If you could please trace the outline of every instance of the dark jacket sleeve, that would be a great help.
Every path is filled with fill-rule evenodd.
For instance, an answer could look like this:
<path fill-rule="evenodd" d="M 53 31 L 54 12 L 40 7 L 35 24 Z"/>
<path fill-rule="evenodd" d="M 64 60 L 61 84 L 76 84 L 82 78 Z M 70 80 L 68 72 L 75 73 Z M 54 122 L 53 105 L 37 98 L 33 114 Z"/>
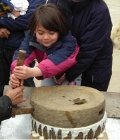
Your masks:
<path fill-rule="evenodd" d="M 10 30 L 11 31 L 17 31 L 21 30 L 19 31 L 24 30 L 26 30 L 28 27 L 28 23 L 31 16 L 37 5 L 40 4 L 44 3 L 44 0 L 28 0 L 29 4 L 29 6 L 26 14 L 21 16 L 20 16 L 14 20 L 14 19 L 11 18 L 6 16 L 1 18 L 0 19 L 0 27 L 4 27 Z"/>
<path fill-rule="evenodd" d="M 0 122 L 11 117 L 12 105 L 12 103 L 9 97 L 5 95 L 1 97 L 0 98 Z"/>
<path fill-rule="evenodd" d="M 90 23 L 85 27 L 87 28 L 83 29 L 84 31 L 84 32 L 81 37 L 78 34 L 77 38 L 78 44 L 80 44 L 81 49 L 77 57 L 77 64 L 67 71 L 66 78 L 68 81 L 72 81 L 82 73 L 86 71 L 95 61 L 96 57 L 101 54 L 104 58 L 103 54 L 107 53 L 107 52 L 102 52 L 103 48 L 105 45 L 106 40 L 110 38 L 110 34 L 112 26 L 111 20 L 110 17 L 108 10 L 97 13 L 98 12 L 94 13 L 93 18 L 92 18 Z M 109 53 L 110 48 L 109 50 L 108 48 L 108 52 Z M 111 47 L 106 46 L 109 48 Z M 105 49 L 104 51 L 106 51 Z"/>

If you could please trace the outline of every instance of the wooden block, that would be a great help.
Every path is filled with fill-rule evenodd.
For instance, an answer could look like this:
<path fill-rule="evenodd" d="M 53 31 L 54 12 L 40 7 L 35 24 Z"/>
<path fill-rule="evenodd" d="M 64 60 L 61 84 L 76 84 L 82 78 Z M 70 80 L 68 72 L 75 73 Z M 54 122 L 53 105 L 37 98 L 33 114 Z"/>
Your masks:
<path fill-rule="evenodd" d="M 12 115 L 10 116 L 14 117 L 15 115 L 26 114 L 32 114 L 34 110 L 32 107 L 28 107 L 20 106 L 22 107 L 15 106 L 17 107 L 13 107 L 12 110 Z"/>

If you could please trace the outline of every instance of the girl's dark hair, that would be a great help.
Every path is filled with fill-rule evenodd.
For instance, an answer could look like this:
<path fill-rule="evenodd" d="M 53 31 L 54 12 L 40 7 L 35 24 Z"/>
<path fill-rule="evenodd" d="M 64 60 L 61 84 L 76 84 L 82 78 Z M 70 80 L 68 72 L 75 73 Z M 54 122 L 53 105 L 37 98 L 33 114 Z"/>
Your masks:
<path fill-rule="evenodd" d="M 38 6 L 33 14 L 29 25 L 30 29 L 30 33 L 33 34 L 37 26 L 41 25 L 46 29 L 52 31 L 58 32 L 59 36 L 59 40 L 60 39 L 68 33 L 69 29 L 68 20 L 66 18 L 57 6 L 53 4 L 49 3 L 50 4 L 42 5 Z"/>

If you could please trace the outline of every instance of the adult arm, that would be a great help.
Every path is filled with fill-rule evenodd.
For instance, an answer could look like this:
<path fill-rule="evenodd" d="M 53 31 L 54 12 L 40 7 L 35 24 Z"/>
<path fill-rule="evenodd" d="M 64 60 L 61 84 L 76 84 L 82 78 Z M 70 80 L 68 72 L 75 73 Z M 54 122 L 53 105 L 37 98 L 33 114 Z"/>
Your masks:
<path fill-rule="evenodd" d="M 112 26 L 110 16 L 108 10 L 109 9 L 105 9 L 105 10 L 98 13 L 96 10 L 91 18 L 91 22 L 88 24 L 84 30 L 84 34 L 83 32 L 82 36 L 78 36 L 77 41 L 78 39 L 78 45 L 79 43 L 81 48 L 77 58 L 77 64 L 67 71 L 66 78 L 67 80 L 72 81 L 77 77 L 83 72 L 87 70 L 92 64 L 93 63 L 95 63 L 96 57 L 96 56 L 100 55 L 101 52 L 104 60 L 104 55 L 102 54 L 108 55 L 106 54 L 110 52 L 102 52 L 102 50 L 105 45 L 106 40 L 110 39 L 110 33 Z M 112 51 L 112 47 L 111 49 L 107 50 L 108 51 Z"/>
<path fill-rule="evenodd" d="M 5 96 L 0 97 L 0 122 L 3 120 L 10 118 L 12 109 L 12 102 L 9 97 L 5 95 Z"/>
<path fill-rule="evenodd" d="M 10 88 L 9 88 L 6 92 L 4 96 L 0 97 L 0 122 L 3 120 L 7 119 L 11 117 L 12 107 L 12 105 L 15 105 L 24 101 L 23 94 L 23 87 L 22 86 L 14 89 Z"/>

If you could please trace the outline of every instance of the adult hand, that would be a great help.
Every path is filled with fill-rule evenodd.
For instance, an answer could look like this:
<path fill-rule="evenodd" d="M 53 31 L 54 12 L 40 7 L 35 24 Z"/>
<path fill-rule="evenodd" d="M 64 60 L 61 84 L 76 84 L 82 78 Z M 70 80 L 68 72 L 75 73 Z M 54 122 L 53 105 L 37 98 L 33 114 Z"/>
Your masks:
<path fill-rule="evenodd" d="M 16 89 L 9 88 L 5 94 L 7 96 L 11 99 L 13 105 L 16 105 L 25 101 L 25 99 L 23 97 L 23 86 L 22 86 L 15 88 Z"/>
<path fill-rule="evenodd" d="M 0 38 L 8 38 L 10 34 L 10 31 L 8 29 L 4 28 L 0 28 Z"/>

